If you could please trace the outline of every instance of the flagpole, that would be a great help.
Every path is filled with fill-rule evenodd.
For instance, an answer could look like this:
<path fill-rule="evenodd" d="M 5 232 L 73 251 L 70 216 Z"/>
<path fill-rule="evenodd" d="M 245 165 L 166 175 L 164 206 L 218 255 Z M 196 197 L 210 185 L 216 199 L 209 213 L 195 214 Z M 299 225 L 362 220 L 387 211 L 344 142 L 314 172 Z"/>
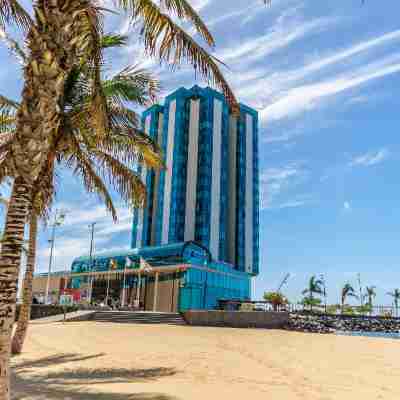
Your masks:
<path fill-rule="evenodd" d="M 126 283 L 126 272 L 127 262 L 125 262 L 123 274 L 123 284 L 122 295 L 122 299 L 121 304 L 122 302 L 122 307 L 126 306 L 125 305 L 125 297 L 126 287 L 125 289 Z M 128 261 L 127 259 L 126 261 Z"/>
<path fill-rule="evenodd" d="M 139 269 L 138 279 L 136 295 L 136 306 L 139 307 L 140 299 L 141 282 L 141 272 Z"/>

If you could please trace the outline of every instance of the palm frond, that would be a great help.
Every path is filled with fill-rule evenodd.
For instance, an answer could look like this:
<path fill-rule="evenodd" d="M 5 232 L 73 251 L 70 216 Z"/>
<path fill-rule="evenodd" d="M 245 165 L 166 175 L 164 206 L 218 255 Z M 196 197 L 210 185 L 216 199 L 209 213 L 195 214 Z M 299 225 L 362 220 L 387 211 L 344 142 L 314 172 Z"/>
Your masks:
<path fill-rule="evenodd" d="M 70 155 L 67 161 L 67 165 L 73 169 L 74 174 L 82 179 L 85 188 L 88 192 L 97 194 L 102 201 L 104 202 L 107 209 L 111 214 L 114 221 L 117 221 L 117 213 L 110 194 L 106 186 L 101 178 L 96 171 L 96 167 L 91 160 L 84 152 L 80 150 L 78 143 L 75 143 L 74 153 Z"/>
<path fill-rule="evenodd" d="M 88 2 L 82 7 L 81 14 L 85 18 L 81 18 L 81 33 L 79 43 L 82 53 L 82 63 L 93 67 L 89 70 L 93 73 L 90 80 L 91 84 L 91 95 L 90 110 L 92 117 L 92 124 L 100 136 L 108 130 L 107 107 L 106 101 L 102 89 L 101 80 L 102 48 L 101 46 L 103 34 L 103 22 L 101 16 L 101 10 L 90 2 Z"/>
<path fill-rule="evenodd" d="M 111 100 L 108 104 L 110 124 L 110 130 L 131 129 L 137 129 L 140 125 L 140 116 L 134 111 L 122 105 L 112 101 Z"/>
<path fill-rule="evenodd" d="M 4 111 L 13 112 L 17 111 L 20 105 L 19 103 L 12 100 L 2 95 L 0 95 L 0 111 Z"/>
<path fill-rule="evenodd" d="M 0 141 L 3 145 L 4 141 L 9 142 L 9 137 L 10 133 L 14 131 L 16 120 L 15 115 L 11 114 L 5 113 L 0 112 L 0 129 L 1 139 Z M 13 134 L 13 139 L 14 137 L 14 132 Z"/>
<path fill-rule="evenodd" d="M 147 70 L 138 68 L 138 66 L 130 66 L 118 73 L 110 79 L 103 81 L 103 91 L 109 100 L 114 99 L 119 102 L 127 101 L 136 103 L 143 106 L 147 106 L 155 101 L 160 90 L 160 82 Z"/>
<path fill-rule="evenodd" d="M 2 39 L 6 44 L 12 54 L 17 58 L 21 65 L 25 65 L 27 58 L 27 56 L 19 43 L 8 34 L 7 33 L 5 29 L 0 25 L 0 39 Z"/>
<path fill-rule="evenodd" d="M 165 6 L 166 9 L 173 12 L 181 19 L 185 19 L 190 21 L 195 27 L 197 31 L 210 46 L 214 46 L 215 44 L 214 38 L 201 18 L 194 8 L 185 0 L 161 0 L 160 2 L 161 6 Z"/>
<path fill-rule="evenodd" d="M 148 136 L 141 131 L 131 129 L 125 134 L 121 134 L 121 131 L 111 131 L 110 135 L 106 136 L 104 141 L 98 141 L 98 146 L 104 146 L 107 152 L 125 163 L 131 164 L 135 162 L 139 164 L 143 164 L 149 168 L 158 170 L 164 167 L 164 163 L 162 158 L 161 151 L 156 143 Z"/>
<path fill-rule="evenodd" d="M 101 174 L 118 192 L 125 202 L 133 206 L 142 206 L 145 200 L 146 192 L 146 186 L 141 180 L 139 176 L 117 159 L 104 152 L 98 151 L 91 149 L 90 153 L 96 161 L 97 168 Z"/>
<path fill-rule="evenodd" d="M 127 46 L 128 41 L 128 36 L 110 33 L 103 36 L 102 35 L 100 47 L 103 49 Z"/>
<path fill-rule="evenodd" d="M 17 0 L 0 0 L 0 26 L 5 26 L 6 24 L 10 24 L 14 23 L 25 31 L 28 30 L 33 23 L 32 19 L 28 12 L 21 6 Z"/>
<path fill-rule="evenodd" d="M 239 106 L 234 94 L 224 77 L 219 67 L 222 63 L 209 53 L 202 47 L 186 32 L 167 15 L 161 12 L 160 8 L 150 0 L 118 0 L 118 4 L 124 9 L 130 13 L 133 19 L 141 18 L 143 22 L 141 33 L 143 38 L 145 47 L 151 56 L 155 56 L 162 61 L 166 62 L 173 66 L 178 66 L 184 59 L 194 67 L 195 71 L 199 71 L 205 79 L 221 89 L 231 107 L 234 114 L 239 114 Z"/>

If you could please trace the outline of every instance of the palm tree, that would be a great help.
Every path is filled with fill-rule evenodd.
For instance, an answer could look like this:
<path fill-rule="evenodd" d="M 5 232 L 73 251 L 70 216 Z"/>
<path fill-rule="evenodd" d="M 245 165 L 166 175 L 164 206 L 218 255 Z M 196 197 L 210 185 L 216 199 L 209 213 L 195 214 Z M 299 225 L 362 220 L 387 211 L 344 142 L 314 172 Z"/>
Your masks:
<path fill-rule="evenodd" d="M 305 295 L 309 294 L 308 295 L 309 302 L 311 310 L 312 312 L 314 303 L 315 298 L 314 294 L 318 295 L 322 295 L 323 293 L 323 282 L 321 279 L 317 279 L 317 278 L 314 274 L 310 279 L 308 283 L 308 287 L 307 288 L 303 290 L 302 294 Z"/>
<path fill-rule="evenodd" d="M 136 114 L 122 105 L 122 100 L 133 102 L 137 104 L 147 104 L 155 95 L 159 86 L 157 81 L 150 76 L 147 72 L 133 68 L 129 68 L 111 78 L 101 82 L 106 95 L 111 129 L 107 139 L 106 148 L 101 147 L 102 138 L 95 138 L 95 145 L 87 145 L 89 141 L 94 141 L 90 129 L 85 128 L 90 126 L 90 120 L 87 113 L 83 112 L 87 107 L 91 97 L 85 91 L 88 86 L 84 72 L 75 71 L 69 82 L 65 105 L 63 126 L 53 154 L 53 159 L 49 159 L 50 170 L 43 173 L 37 186 L 44 189 L 35 192 L 36 203 L 30 218 L 30 233 L 27 269 L 24 282 L 23 299 L 16 330 L 12 342 L 12 352 L 17 355 L 21 352 L 29 322 L 32 297 L 32 282 L 35 260 L 37 228 L 37 215 L 45 214 L 53 196 L 52 185 L 55 161 L 61 164 L 72 156 L 82 152 L 73 146 L 78 145 L 87 149 L 87 160 L 82 163 L 82 153 L 78 158 L 81 164 L 79 168 L 83 176 L 86 188 L 90 191 L 94 191 L 101 196 L 115 219 L 116 215 L 115 210 L 102 178 L 97 176 L 93 164 L 106 164 L 103 173 L 110 169 L 116 169 L 113 174 L 111 183 L 126 201 L 139 203 L 143 201 L 144 195 L 144 188 L 138 177 L 125 167 L 119 159 L 133 161 L 135 154 L 138 162 L 144 161 L 148 167 L 157 168 L 161 166 L 161 161 L 151 140 L 140 132 L 137 126 L 139 118 Z M 116 35 L 104 37 L 105 47 L 124 44 L 124 38 Z M 7 147 L 3 144 L 3 150 L 7 155 Z M 16 109 L 19 105 L 15 101 Z M 11 118 L 13 113 L 8 113 Z"/>
<path fill-rule="evenodd" d="M 3 243 L 0 258 L 0 272 L 2 279 L 0 294 L 0 400 L 9 399 L 9 349 L 16 302 L 16 281 L 18 274 L 25 223 L 33 196 L 32 192 L 43 171 L 52 166 L 48 163 L 63 122 L 63 107 L 69 78 L 75 67 L 84 64 L 91 64 L 90 107 L 85 112 L 90 111 L 92 117 L 91 126 L 100 136 L 108 131 L 107 105 L 100 81 L 102 20 L 107 10 L 97 6 L 96 0 L 79 0 L 75 1 L 57 0 L 50 1 L 38 0 L 34 2 L 34 16 L 29 15 L 17 0 L 0 0 L 0 26 L 15 24 L 25 32 L 28 54 L 24 70 L 24 83 L 21 103 L 17 113 L 15 135 L 7 162 L 7 171 L 14 179 L 5 226 Z M 220 70 L 218 61 L 202 47 L 177 23 L 176 19 L 190 22 L 209 46 L 215 45 L 212 36 L 199 16 L 186 0 L 162 0 L 159 6 L 151 0 L 115 0 L 116 5 L 127 13 L 133 23 L 141 23 L 141 37 L 149 54 L 171 65 L 179 65 L 181 61 L 186 60 L 212 83 L 221 88 L 236 113 L 238 108 L 235 98 Z M 83 163 L 88 166 L 90 162 L 81 150 L 78 172 Z M 77 156 L 70 156 L 71 164 L 77 163 Z M 93 179 L 86 184 L 93 188 Z M 108 161 L 103 156 L 103 163 Z"/>
<path fill-rule="evenodd" d="M 395 288 L 393 292 L 386 293 L 393 298 L 394 305 L 396 313 L 396 317 L 398 317 L 398 312 L 400 297 L 400 289 L 397 288 L 396 290 Z"/>
<path fill-rule="evenodd" d="M 355 292 L 355 290 L 350 283 L 346 283 L 343 287 L 341 291 L 341 309 L 343 314 L 344 312 L 344 311 L 346 300 L 349 297 L 358 298 L 358 297 Z"/>
<path fill-rule="evenodd" d="M 367 304 L 369 305 L 372 310 L 373 304 L 373 298 L 376 297 L 376 288 L 375 286 L 365 287 L 366 292 L 365 296 L 368 300 Z"/>

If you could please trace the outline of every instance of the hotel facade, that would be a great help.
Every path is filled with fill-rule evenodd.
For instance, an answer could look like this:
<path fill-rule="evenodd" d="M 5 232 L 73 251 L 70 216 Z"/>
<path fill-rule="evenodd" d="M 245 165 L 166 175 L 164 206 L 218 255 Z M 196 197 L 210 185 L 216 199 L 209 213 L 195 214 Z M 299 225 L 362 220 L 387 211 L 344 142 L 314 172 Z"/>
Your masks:
<path fill-rule="evenodd" d="M 157 142 L 164 156 L 165 168 L 157 172 L 139 165 L 137 171 L 146 187 L 147 193 L 145 207 L 134 210 L 131 238 L 131 251 L 119 254 L 110 254 L 95 258 L 93 270 L 100 274 L 106 270 L 110 259 L 116 260 L 119 270 L 114 272 L 117 280 L 127 256 L 133 264 L 128 285 L 132 296 L 139 286 L 150 292 L 152 300 L 148 305 L 144 304 L 145 309 L 181 311 L 191 309 L 215 308 L 220 300 L 240 300 L 249 299 L 251 295 L 251 278 L 259 274 L 259 182 L 258 151 L 258 113 L 246 105 L 240 105 L 240 115 L 233 116 L 223 95 L 212 89 L 195 86 L 190 89 L 181 88 L 166 97 L 164 105 L 154 105 L 143 113 L 142 121 L 145 132 Z M 89 269 L 87 256 L 74 261 L 72 272 L 83 274 Z M 156 269 L 147 276 L 140 273 L 140 279 L 148 279 L 139 285 L 138 270 L 141 258 Z M 160 286 L 160 278 L 164 275 L 165 296 L 154 294 Z"/>
<path fill-rule="evenodd" d="M 240 116 L 234 117 L 230 114 L 228 105 L 221 94 L 209 88 L 203 89 L 196 86 L 189 90 L 182 88 L 167 97 L 164 106 L 153 106 L 143 114 L 143 124 L 147 133 L 158 143 L 165 156 L 165 169 L 159 173 L 140 167 L 139 172 L 147 188 L 147 201 L 144 209 L 135 210 L 132 235 L 132 248 L 162 245 L 193 241 L 209 249 L 213 259 L 231 264 L 237 270 L 256 275 L 259 271 L 259 192 L 258 169 L 258 116 L 255 110 L 242 105 Z"/>

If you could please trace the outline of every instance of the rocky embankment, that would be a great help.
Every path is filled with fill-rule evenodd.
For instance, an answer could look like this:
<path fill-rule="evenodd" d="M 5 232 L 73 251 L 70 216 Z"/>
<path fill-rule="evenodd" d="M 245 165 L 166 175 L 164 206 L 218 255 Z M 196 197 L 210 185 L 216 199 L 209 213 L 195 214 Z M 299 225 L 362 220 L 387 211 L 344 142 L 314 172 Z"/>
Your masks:
<path fill-rule="evenodd" d="M 356 317 L 339 316 L 317 315 L 291 314 L 288 322 L 285 327 L 285 329 L 295 331 L 317 333 L 333 333 L 337 331 L 360 332 L 358 331 L 369 332 L 395 333 L 400 331 L 400 319 L 371 317 Z"/>

